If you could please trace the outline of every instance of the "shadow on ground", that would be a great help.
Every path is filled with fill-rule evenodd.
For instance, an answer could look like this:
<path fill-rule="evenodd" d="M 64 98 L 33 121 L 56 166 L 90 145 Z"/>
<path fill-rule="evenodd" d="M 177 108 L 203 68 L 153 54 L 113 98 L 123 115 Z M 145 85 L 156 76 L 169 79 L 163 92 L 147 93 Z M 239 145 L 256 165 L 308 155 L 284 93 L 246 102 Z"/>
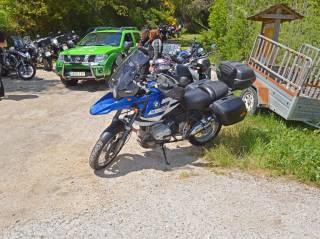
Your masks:
<path fill-rule="evenodd" d="M 2 99 L 3 100 L 7 100 L 18 101 L 30 99 L 34 99 L 40 97 L 36 95 L 9 95 Z"/>
<path fill-rule="evenodd" d="M 142 155 L 138 154 L 134 154 L 126 153 L 118 155 L 117 160 L 111 167 L 101 170 L 95 171 L 96 175 L 103 178 L 114 178 L 126 175 L 130 173 L 144 170 L 148 169 L 152 169 L 165 172 L 175 170 L 183 167 L 188 168 L 192 166 L 201 167 L 205 167 L 207 163 L 200 163 L 196 162 L 199 158 L 200 152 L 199 154 L 200 149 L 192 146 L 184 147 L 178 147 L 174 149 L 167 149 L 167 155 L 170 165 L 166 165 L 163 156 L 162 152 L 159 147 L 153 150 L 144 152 Z"/>
<path fill-rule="evenodd" d="M 31 80 L 23 81 L 25 80 L 20 80 L 16 78 L 9 78 L 7 77 L 3 79 L 6 95 L 7 93 L 16 92 L 20 92 L 31 93 L 29 92 L 36 93 L 40 93 L 48 90 L 53 87 L 57 86 L 57 85 L 61 83 L 57 80 L 45 80 L 42 78 L 35 77 Z"/>
<path fill-rule="evenodd" d="M 108 91 L 109 87 L 105 80 L 98 81 L 92 80 L 84 81 L 80 81 L 76 86 L 66 87 L 63 85 L 59 79 L 47 79 L 38 77 L 34 77 L 33 79 L 25 81 L 19 79 L 14 76 L 4 77 L 3 79 L 6 95 L 10 95 L 11 92 L 15 92 L 32 93 L 36 94 L 45 92 L 47 94 L 50 89 L 58 86 L 53 92 L 56 94 L 65 94 L 69 91 L 60 90 L 66 88 L 69 90 L 74 91 L 85 91 L 89 92 L 104 91 Z"/>
<path fill-rule="evenodd" d="M 92 92 L 101 91 L 105 91 L 109 90 L 109 86 L 107 82 L 104 80 L 94 81 L 96 80 L 86 80 L 84 81 L 79 81 L 79 83 L 75 86 L 68 87 L 68 89 L 75 91 L 85 91 Z"/>

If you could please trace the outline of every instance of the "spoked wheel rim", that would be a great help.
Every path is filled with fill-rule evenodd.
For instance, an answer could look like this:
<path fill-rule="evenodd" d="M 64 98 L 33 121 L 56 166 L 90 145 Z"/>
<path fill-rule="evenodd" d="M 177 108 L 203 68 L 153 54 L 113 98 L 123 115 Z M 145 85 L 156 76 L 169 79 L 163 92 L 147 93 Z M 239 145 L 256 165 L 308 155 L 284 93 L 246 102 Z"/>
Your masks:
<path fill-rule="evenodd" d="M 245 104 L 247 110 L 250 111 L 254 108 L 255 102 L 254 95 L 250 92 L 246 92 L 242 97 L 242 99 Z"/>
<path fill-rule="evenodd" d="M 218 122 L 215 120 L 207 125 L 203 130 L 198 133 L 194 135 L 195 138 L 198 142 L 203 143 L 208 142 L 210 140 L 219 132 L 220 126 L 219 122 Z"/>
<path fill-rule="evenodd" d="M 123 135 L 123 132 L 118 132 L 120 133 L 115 134 L 105 145 L 102 150 L 97 163 L 99 166 L 103 167 L 111 163 L 117 155 L 121 148 L 120 141 Z"/>
<path fill-rule="evenodd" d="M 32 76 L 34 72 L 34 70 L 32 66 L 30 65 L 24 65 L 19 68 L 20 75 L 24 78 L 28 78 Z"/>

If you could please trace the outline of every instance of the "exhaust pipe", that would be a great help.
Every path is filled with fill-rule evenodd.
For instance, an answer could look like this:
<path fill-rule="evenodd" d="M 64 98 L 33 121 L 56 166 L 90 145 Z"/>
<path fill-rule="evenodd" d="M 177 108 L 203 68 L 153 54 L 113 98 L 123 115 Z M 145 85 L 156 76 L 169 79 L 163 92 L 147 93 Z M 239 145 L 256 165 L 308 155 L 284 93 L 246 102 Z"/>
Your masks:
<path fill-rule="evenodd" d="M 188 136 L 193 136 L 197 134 L 206 128 L 213 122 L 215 121 L 215 118 L 211 116 L 207 117 L 209 118 L 203 119 L 199 122 L 194 125 L 189 131 Z"/>

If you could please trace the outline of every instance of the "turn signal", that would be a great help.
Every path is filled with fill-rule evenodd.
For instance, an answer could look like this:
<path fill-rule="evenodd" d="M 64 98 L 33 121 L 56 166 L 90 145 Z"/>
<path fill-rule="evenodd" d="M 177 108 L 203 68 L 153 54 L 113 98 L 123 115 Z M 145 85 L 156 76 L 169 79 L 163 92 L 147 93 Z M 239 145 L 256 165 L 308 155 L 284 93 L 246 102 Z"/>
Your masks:
<path fill-rule="evenodd" d="M 240 116 L 243 117 L 245 117 L 247 113 L 247 111 L 242 111 L 241 113 L 240 111 Z"/>

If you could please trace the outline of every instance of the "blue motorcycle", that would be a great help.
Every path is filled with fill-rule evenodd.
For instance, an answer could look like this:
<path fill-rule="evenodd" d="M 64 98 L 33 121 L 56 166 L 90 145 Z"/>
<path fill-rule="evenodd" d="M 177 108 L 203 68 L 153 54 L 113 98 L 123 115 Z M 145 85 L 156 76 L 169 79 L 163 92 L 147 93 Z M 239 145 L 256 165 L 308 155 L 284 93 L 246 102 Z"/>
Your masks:
<path fill-rule="evenodd" d="M 246 112 L 245 106 L 241 99 L 232 94 L 233 90 L 250 86 L 255 78 L 254 74 L 250 68 L 234 65 L 230 62 L 223 63 L 219 75 L 224 82 L 220 81 L 203 80 L 194 82 L 188 68 L 183 65 L 177 65 L 179 74 L 174 75 L 168 75 L 161 73 L 151 76 L 147 75 L 150 58 L 140 50 L 134 50 L 121 64 L 112 76 L 109 82 L 111 92 L 107 94 L 92 106 L 89 112 L 93 115 L 101 115 L 116 111 L 111 123 L 103 132 L 94 147 L 90 156 L 89 163 L 94 170 L 102 169 L 112 164 L 133 130 L 137 125 L 138 142 L 142 147 L 151 148 L 159 145 L 163 150 L 165 162 L 169 165 L 165 150 L 165 144 L 188 139 L 192 145 L 204 145 L 218 135 L 222 125 L 231 125 L 239 122 L 245 118 Z M 230 66 L 233 70 L 236 75 L 230 75 Z"/>

